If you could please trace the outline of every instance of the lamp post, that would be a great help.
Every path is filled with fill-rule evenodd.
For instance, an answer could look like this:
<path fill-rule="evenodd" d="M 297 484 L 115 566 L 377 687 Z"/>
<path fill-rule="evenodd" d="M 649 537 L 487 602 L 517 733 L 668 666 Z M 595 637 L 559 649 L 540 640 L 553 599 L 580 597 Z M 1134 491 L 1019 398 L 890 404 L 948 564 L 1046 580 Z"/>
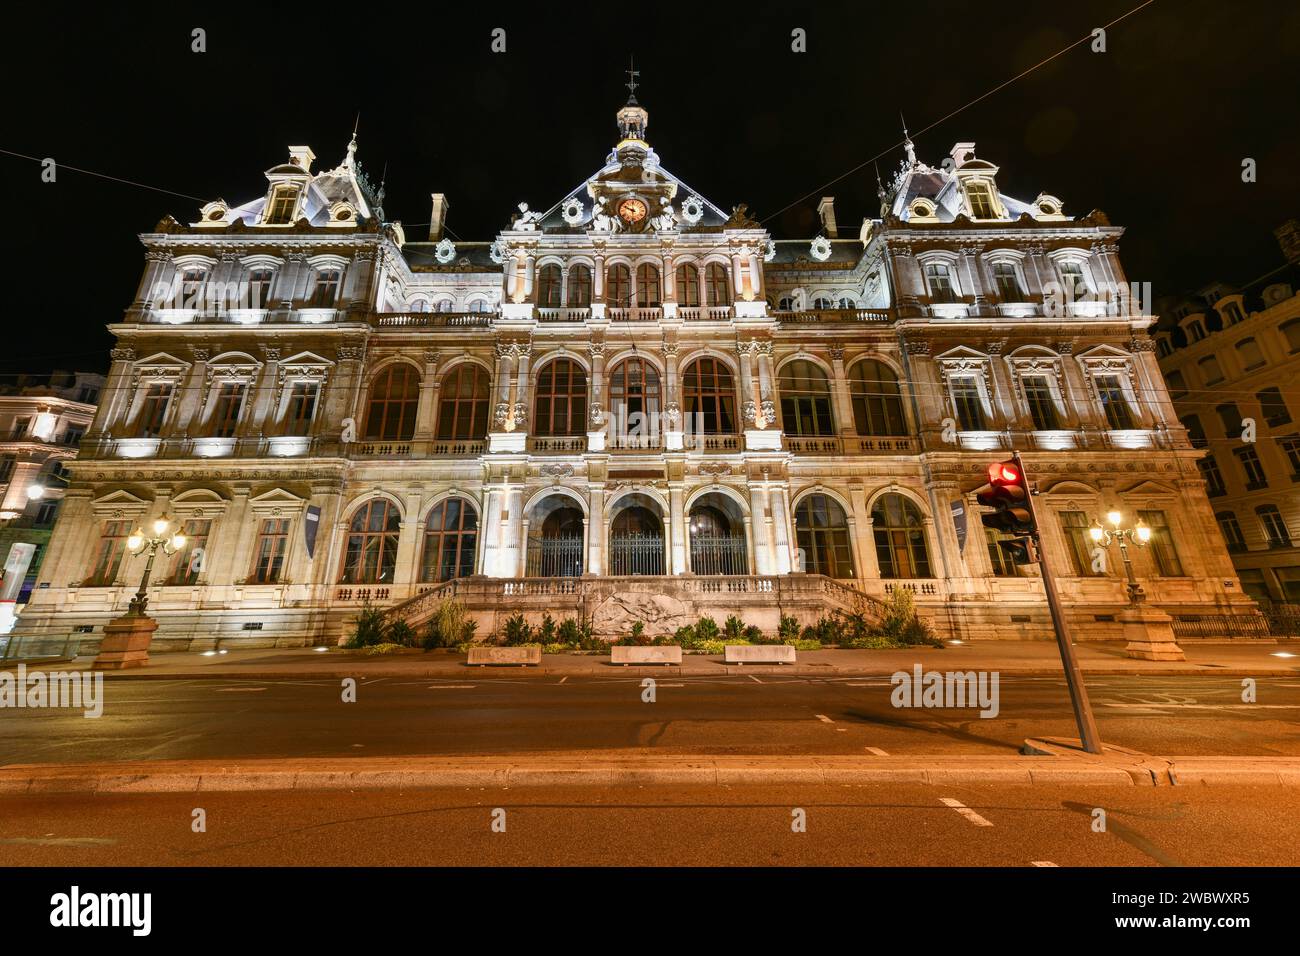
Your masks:
<path fill-rule="evenodd" d="M 156 553 L 160 550 L 166 555 L 174 554 L 184 546 L 186 539 L 179 529 L 173 530 L 171 520 L 166 517 L 158 517 L 151 525 L 152 535 L 147 535 L 142 528 L 138 528 L 127 538 L 127 547 L 134 557 L 147 552 L 147 560 L 139 589 L 129 604 L 127 617 L 144 617 L 148 602 L 147 589 Z"/>
<path fill-rule="evenodd" d="M 1127 592 L 1130 605 L 1136 606 L 1145 600 L 1146 594 L 1136 579 L 1128 546 L 1129 542 L 1133 542 L 1137 547 L 1145 547 L 1151 538 L 1151 529 L 1140 518 L 1132 528 L 1121 527 L 1124 515 L 1118 510 L 1112 510 L 1107 513 L 1108 528 L 1095 518 L 1088 531 L 1092 540 L 1106 548 L 1114 541 L 1118 542 L 1127 577 Z"/>

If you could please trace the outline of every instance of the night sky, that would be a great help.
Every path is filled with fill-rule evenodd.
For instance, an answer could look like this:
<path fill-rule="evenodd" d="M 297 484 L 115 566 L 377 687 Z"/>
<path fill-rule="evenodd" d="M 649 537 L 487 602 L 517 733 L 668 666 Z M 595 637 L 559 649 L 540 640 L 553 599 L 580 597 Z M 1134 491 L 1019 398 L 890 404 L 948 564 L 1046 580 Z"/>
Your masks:
<path fill-rule="evenodd" d="M 629 55 L 641 72 L 638 98 L 650 113 L 649 138 L 666 168 L 727 210 L 741 201 L 779 238 L 812 237 L 820 195 L 835 194 L 841 235 L 854 235 L 863 215 L 878 213 L 872 156 L 890 173 L 902 157 L 899 111 L 905 114 L 921 159 L 937 165 L 957 140 L 976 141 L 978 155 L 1001 166 L 1001 190 L 1030 201 L 1042 190 L 1062 198 L 1070 215 L 1100 207 L 1127 230 L 1120 251 L 1131 281 L 1151 281 L 1156 297 L 1223 280 L 1246 282 L 1282 263 L 1271 230 L 1300 211 L 1295 180 L 1300 9 L 1296 3 L 1157 0 L 1111 28 L 1104 55 L 1084 43 L 966 109 L 970 102 L 1142 2 L 991 2 L 675 5 L 546 3 L 514 11 L 501 4 L 240 4 L 128 4 L 87 11 L 46 2 L 9 25 L 1 64 L 5 93 L 0 148 L 183 194 L 175 195 L 62 169 L 55 184 L 41 183 L 38 162 L 0 153 L 8 314 L 0 370 L 9 374 L 61 368 L 105 369 L 111 338 L 104 329 L 131 301 L 144 261 L 136 235 L 167 214 L 192 222 L 202 202 L 220 196 L 235 206 L 265 192 L 263 171 L 286 160 L 288 144 L 310 144 L 319 170 L 339 163 L 360 110 L 359 159 L 374 178 L 387 165 L 386 217 L 407 223 L 409 239 L 426 238 L 431 191 L 449 195 L 449 227 L 459 239 L 490 240 L 520 201 L 546 209 L 597 169 L 617 138 L 613 115 L 624 100 Z M 1258 160 L 1258 183 L 1241 182 L 1242 158 Z M 190 52 L 192 28 L 207 29 L 207 53 Z M 791 30 L 807 30 L 808 53 L 791 53 Z M 507 30 L 505 54 L 489 51 L 493 27 Z"/>

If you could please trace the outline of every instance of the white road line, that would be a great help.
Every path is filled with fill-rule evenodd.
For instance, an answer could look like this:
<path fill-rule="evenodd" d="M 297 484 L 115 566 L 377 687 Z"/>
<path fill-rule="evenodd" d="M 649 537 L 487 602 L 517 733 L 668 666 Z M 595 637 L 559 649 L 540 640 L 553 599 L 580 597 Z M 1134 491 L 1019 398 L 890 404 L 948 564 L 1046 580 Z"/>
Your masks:
<path fill-rule="evenodd" d="M 568 679 L 568 675 L 567 675 L 563 677 L 562 677 L 558 683 L 559 684 L 564 684 Z"/>
<path fill-rule="evenodd" d="M 470 684 L 452 685 L 454 684 L 437 684 L 433 685 L 429 685 L 428 689 L 474 689 L 476 685 Z"/>
<path fill-rule="evenodd" d="M 1035 867 L 1058 867 L 1059 865 L 1049 861 L 1031 861 L 1031 865 Z"/>
<path fill-rule="evenodd" d="M 757 677 L 753 675 L 747 675 L 751 680 L 755 682 L 760 684 L 765 683 Z"/>
<path fill-rule="evenodd" d="M 1209 710 L 1232 709 L 1300 709 L 1300 704 L 1208 704 L 1186 703 L 1118 703 L 1099 701 L 1098 705 L 1112 708 L 1136 710 L 1145 709 L 1198 709 Z"/>
<path fill-rule="evenodd" d="M 952 798 L 941 798 L 941 802 L 945 805 L 956 811 L 974 825 L 984 827 L 993 827 L 992 823 L 960 802 Z"/>
<path fill-rule="evenodd" d="M 865 748 L 870 753 L 877 756 L 888 756 L 888 753 L 884 750 L 877 747 L 870 746 Z"/>
<path fill-rule="evenodd" d="M 814 715 L 821 721 L 827 723 L 835 723 L 828 716 L 821 714 Z"/>
<path fill-rule="evenodd" d="M 215 692 L 254 692 L 267 691 L 267 687 L 229 687 L 225 688 L 217 688 Z"/>
<path fill-rule="evenodd" d="M 837 732 L 847 732 L 847 728 L 836 727 Z"/>

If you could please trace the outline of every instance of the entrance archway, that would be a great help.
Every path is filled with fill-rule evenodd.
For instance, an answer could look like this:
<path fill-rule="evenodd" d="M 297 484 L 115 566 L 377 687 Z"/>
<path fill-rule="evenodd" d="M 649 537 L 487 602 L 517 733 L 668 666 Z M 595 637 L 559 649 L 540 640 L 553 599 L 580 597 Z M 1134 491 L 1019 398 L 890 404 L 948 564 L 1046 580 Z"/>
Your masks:
<path fill-rule="evenodd" d="M 610 525 L 609 558 L 609 573 L 614 576 L 631 575 L 664 575 L 666 566 L 665 543 L 662 514 L 656 501 L 644 494 L 633 493 L 618 500 Z"/>
<path fill-rule="evenodd" d="M 711 492 L 702 496 L 691 506 L 688 518 L 688 526 L 691 572 L 698 575 L 744 575 L 750 573 L 743 512 L 735 500 L 725 494 Z"/>
<path fill-rule="evenodd" d="M 574 577 L 582 575 L 584 568 L 584 514 L 572 499 L 564 495 L 549 495 L 534 506 L 531 512 L 526 552 L 525 574 L 530 577 Z"/>

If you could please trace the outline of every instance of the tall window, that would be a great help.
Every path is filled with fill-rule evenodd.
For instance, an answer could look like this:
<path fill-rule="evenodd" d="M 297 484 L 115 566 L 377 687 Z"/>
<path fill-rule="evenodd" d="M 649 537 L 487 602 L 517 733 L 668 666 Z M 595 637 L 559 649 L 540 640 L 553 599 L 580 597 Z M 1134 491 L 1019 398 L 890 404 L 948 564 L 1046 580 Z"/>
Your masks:
<path fill-rule="evenodd" d="M 1281 426 L 1290 423 L 1292 419 L 1280 389 L 1276 387 L 1269 387 L 1257 393 L 1256 398 L 1260 403 L 1263 416 L 1267 424 L 1272 428 Z"/>
<path fill-rule="evenodd" d="M 961 430 L 966 431 L 980 431 L 985 429 L 985 420 L 979 385 L 975 377 L 961 376 L 950 379 L 950 386 L 955 410 Z"/>
<path fill-rule="evenodd" d="M 486 436 L 489 411 L 489 383 L 487 373 L 480 367 L 471 363 L 463 363 L 454 368 L 444 379 L 440 391 L 437 434 L 437 439 L 481 439 Z"/>
<path fill-rule="evenodd" d="M 704 434 L 734 434 L 736 426 L 735 413 L 735 389 L 733 376 L 729 368 L 719 360 L 705 356 L 693 362 L 685 370 L 683 376 L 683 394 L 688 425 L 690 429 L 702 428 Z"/>
<path fill-rule="evenodd" d="M 1119 375 L 1099 375 L 1096 379 L 1096 387 L 1109 427 L 1113 430 L 1125 430 L 1134 428 L 1133 414 L 1123 390 Z"/>
<path fill-rule="evenodd" d="M 1237 438 L 1242 434 L 1243 420 L 1238 407 L 1235 403 L 1224 403 L 1216 406 L 1216 411 L 1221 421 L 1226 436 L 1230 438 Z"/>
<path fill-rule="evenodd" d="M 1198 415 L 1193 414 L 1181 418 L 1180 422 L 1186 430 L 1189 442 L 1193 448 L 1208 448 L 1208 441 Z"/>
<path fill-rule="evenodd" d="M 1293 319 L 1281 325 L 1279 329 L 1283 334 L 1286 340 L 1288 349 L 1291 353 L 1300 352 L 1300 319 Z"/>
<path fill-rule="evenodd" d="M 972 212 L 972 217 L 978 219 L 987 219 L 996 218 L 997 213 L 996 208 L 990 187 L 984 183 L 967 183 L 966 190 Z"/>
<path fill-rule="evenodd" d="M 203 570 L 212 521 L 208 519 L 188 519 L 183 523 L 182 532 L 185 537 L 185 545 L 177 554 L 170 583 L 177 585 L 190 585 L 195 583 Z"/>
<path fill-rule="evenodd" d="M 1048 378 L 1044 376 L 1032 375 L 1022 377 L 1022 386 L 1035 430 L 1043 431 L 1060 429 L 1060 420 Z"/>
<path fill-rule="evenodd" d="M 652 264 L 642 263 L 636 269 L 636 303 L 638 307 L 655 307 L 662 304 L 662 295 L 659 269 Z"/>
<path fill-rule="evenodd" d="M 1075 574 L 1079 576 L 1097 576 L 1100 572 L 1093 571 L 1092 562 L 1092 551 L 1093 545 L 1089 532 L 1090 523 L 1085 513 L 1080 511 L 1065 511 L 1060 513 L 1060 520 Z"/>
<path fill-rule="evenodd" d="M 613 307 L 625 308 L 631 306 L 631 280 L 628 266 L 621 264 L 614 264 L 609 267 L 607 277 L 606 301 Z"/>
<path fill-rule="evenodd" d="M 413 366 L 400 362 L 391 365 L 377 376 L 372 384 L 367 413 L 365 438 L 370 439 L 405 441 L 411 439 L 414 433 L 420 386 L 420 375 Z"/>
<path fill-rule="evenodd" d="M 849 390 L 857 435 L 866 436 L 900 436 L 908 434 L 898 379 L 892 369 L 880 361 L 867 358 L 854 364 L 849 373 Z"/>
<path fill-rule="evenodd" d="M 1246 551 L 1247 547 L 1242 530 L 1234 512 L 1230 511 L 1222 511 L 1215 514 L 1215 518 L 1230 553 L 1238 553 Z"/>
<path fill-rule="evenodd" d="M 591 270 L 588 266 L 579 264 L 569 270 L 567 304 L 571 308 L 586 308 L 590 306 L 592 294 L 592 275 Z"/>
<path fill-rule="evenodd" d="M 1004 533 L 994 529 L 985 529 L 986 545 L 994 575 L 999 576 L 1013 577 L 1019 575 L 1018 567 L 1009 553 L 1000 546 L 1000 542 L 1017 540 L 1016 536 Z"/>
<path fill-rule="evenodd" d="M 948 265 L 944 263 L 931 263 L 925 266 L 925 275 L 931 301 L 936 303 L 947 304 L 955 303 L 957 299 L 956 289 Z"/>
<path fill-rule="evenodd" d="M 561 306 L 562 284 L 562 274 L 560 266 L 552 263 L 544 266 L 539 270 L 537 304 L 542 307 L 557 307 Z"/>
<path fill-rule="evenodd" d="M 85 583 L 89 586 L 110 586 L 115 583 L 126 549 L 126 541 L 131 532 L 130 520 L 112 520 L 106 522 L 102 529 L 91 572 Z"/>
<path fill-rule="evenodd" d="M 1251 337 L 1241 340 L 1235 347 L 1245 371 L 1250 371 L 1265 365 L 1265 358 L 1256 339 Z"/>
<path fill-rule="evenodd" d="M 204 305 L 204 292 L 207 276 L 206 270 L 199 268 L 190 268 L 184 270 L 181 277 L 181 300 L 178 307 L 189 309 L 201 309 Z"/>
<path fill-rule="evenodd" d="M 1293 481 L 1300 480 L 1300 435 L 1294 435 L 1278 440 L 1279 446 L 1286 455 L 1291 468 Z"/>
<path fill-rule="evenodd" d="M 30 417 L 15 418 L 11 433 L 10 441 L 22 441 L 26 440 L 30 432 L 32 420 Z"/>
<path fill-rule="evenodd" d="M 1139 519 L 1145 522 L 1151 529 L 1151 535 L 1149 543 L 1150 550 L 1159 575 L 1167 577 L 1183 577 L 1183 569 L 1175 547 L 1171 531 L 1164 511 L 1156 510 L 1139 510 L 1138 515 Z"/>
<path fill-rule="evenodd" d="M 804 570 L 809 573 L 821 574 L 834 578 L 853 578 L 854 570 L 847 521 L 843 508 L 834 500 L 824 495 L 813 494 L 803 498 L 795 508 L 795 525 L 797 545 L 804 553 Z"/>
<path fill-rule="evenodd" d="M 685 307 L 698 307 L 700 303 L 699 272 L 696 266 L 690 263 L 684 263 L 677 267 L 675 277 L 675 293 L 678 304 Z"/>
<path fill-rule="evenodd" d="M 314 417 L 319 390 L 319 382 L 296 382 L 291 385 L 286 410 L 284 425 L 286 435 L 301 436 L 309 433 Z"/>
<path fill-rule="evenodd" d="M 267 518 L 260 521 L 258 533 L 254 547 L 254 563 L 250 578 L 251 583 L 264 584 L 271 584 L 280 582 L 287 551 L 290 520 L 286 518 Z"/>
<path fill-rule="evenodd" d="M 298 192 L 297 187 L 287 186 L 275 187 L 264 221 L 268 224 L 289 224 L 296 204 Z"/>
<path fill-rule="evenodd" d="M 1172 370 L 1166 374 L 1165 378 L 1170 397 L 1175 399 L 1185 397 L 1187 390 L 1185 379 L 1181 371 L 1177 370 Z"/>
<path fill-rule="evenodd" d="M 1203 358 L 1198 361 L 1198 368 L 1206 385 L 1212 385 L 1217 384 L 1223 381 L 1224 377 L 1221 367 L 1216 356 L 1212 355 Z"/>
<path fill-rule="evenodd" d="M 336 304 L 341 282 L 341 271 L 334 269 L 329 269 L 316 272 L 314 285 L 310 299 L 310 307 L 317 308 L 331 308 Z"/>
<path fill-rule="evenodd" d="M 210 436 L 220 438 L 233 437 L 238 427 L 247 389 L 246 383 L 228 383 L 220 384 L 217 391 L 209 424 Z"/>
<path fill-rule="evenodd" d="M 558 359 L 546 364 L 539 373 L 535 399 L 534 434 L 540 436 L 563 436 L 584 434 L 586 429 L 587 383 L 585 370 L 573 360 Z"/>
<path fill-rule="evenodd" d="M 997 262 L 992 265 L 996 289 L 1000 300 L 1004 302 L 1023 302 L 1027 297 L 1021 284 L 1016 266 L 1010 262 Z"/>
<path fill-rule="evenodd" d="M 1247 447 L 1233 451 L 1239 460 L 1247 490 L 1254 490 L 1268 486 L 1267 477 L 1257 453 L 1253 447 Z"/>
<path fill-rule="evenodd" d="M 144 438 L 156 438 L 161 436 L 165 422 L 166 413 L 175 387 L 169 383 L 155 383 L 148 386 L 142 399 L 135 430 L 136 436 Z"/>
<path fill-rule="evenodd" d="M 808 360 L 795 360 L 784 365 L 779 378 L 783 426 L 785 433 L 797 436 L 834 435 L 834 428 L 831 410 L 830 390 L 824 373 L 818 366 Z"/>
<path fill-rule="evenodd" d="M 270 296 L 270 291 L 274 273 L 269 269 L 257 269 L 250 271 L 248 279 L 249 301 L 249 307 L 255 309 L 263 309 L 267 308 Z"/>
<path fill-rule="evenodd" d="M 630 358 L 616 365 L 610 376 L 610 388 L 611 412 L 619 432 L 613 440 L 633 447 L 657 436 L 658 419 L 661 409 L 661 393 L 660 380 L 657 370 L 643 359 Z"/>
<path fill-rule="evenodd" d="M 459 498 L 448 498 L 436 505 L 431 511 L 426 521 L 421 576 L 421 581 L 428 582 L 442 581 L 473 575 L 477 541 L 477 512 L 469 502 Z"/>
<path fill-rule="evenodd" d="M 1226 494 L 1226 489 L 1223 478 L 1216 459 L 1213 454 L 1208 454 L 1205 458 L 1201 459 L 1198 463 L 1206 488 L 1207 496 L 1214 497 Z"/>
<path fill-rule="evenodd" d="M 1291 537 L 1286 524 L 1278 508 L 1270 504 L 1257 507 L 1255 511 L 1263 526 L 1269 548 L 1291 547 Z"/>
<path fill-rule="evenodd" d="M 0 483 L 4 483 L 10 480 L 16 464 L 17 456 L 13 454 L 0 455 Z"/>
<path fill-rule="evenodd" d="M 1088 291 L 1088 286 L 1084 275 L 1083 264 L 1078 260 L 1068 260 L 1061 263 L 1059 269 L 1064 292 L 1073 302 L 1086 298 Z"/>
<path fill-rule="evenodd" d="M 878 499 L 872 510 L 874 538 L 881 578 L 927 578 L 932 576 L 922 516 L 915 504 L 900 494 L 885 494 Z"/>
<path fill-rule="evenodd" d="M 359 507 L 351 519 L 346 545 L 341 584 L 392 584 L 395 566 L 400 528 L 400 515 L 396 506 L 384 498 L 374 498 Z"/>
<path fill-rule="evenodd" d="M 722 264 L 714 262 L 707 265 L 705 275 L 706 285 L 707 305 L 711 307 L 729 305 L 731 301 L 731 291 L 726 268 Z"/>

